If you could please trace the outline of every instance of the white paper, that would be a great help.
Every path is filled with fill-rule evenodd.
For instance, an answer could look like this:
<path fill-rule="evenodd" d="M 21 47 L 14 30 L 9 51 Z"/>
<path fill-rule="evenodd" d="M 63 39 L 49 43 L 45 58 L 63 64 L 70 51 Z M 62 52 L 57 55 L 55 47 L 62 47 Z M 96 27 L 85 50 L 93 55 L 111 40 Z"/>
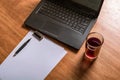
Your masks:
<path fill-rule="evenodd" d="M 32 37 L 33 32 L 31 30 L 25 37 L 18 45 L 10 54 L 0 66 L 0 80 L 43 80 L 50 72 L 58 63 L 61 59 L 65 56 L 66 52 L 63 48 L 56 44 L 46 38 L 43 38 L 41 41 L 37 40 L 33 35 Z M 26 45 L 26 47 L 19 52 L 19 54 L 14 57 L 13 56 L 13 55 L 18 48 L 27 40 L 30 38 L 32 38 L 30 42 Z"/>

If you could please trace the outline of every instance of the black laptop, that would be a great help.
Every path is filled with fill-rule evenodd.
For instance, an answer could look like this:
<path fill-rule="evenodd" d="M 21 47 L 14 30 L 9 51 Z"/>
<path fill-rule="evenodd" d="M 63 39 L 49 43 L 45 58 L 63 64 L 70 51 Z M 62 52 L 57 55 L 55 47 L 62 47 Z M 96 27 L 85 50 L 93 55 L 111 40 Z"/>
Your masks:
<path fill-rule="evenodd" d="M 25 22 L 25 25 L 30 28 L 41 32 L 44 34 L 49 35 L 49 36 L 54 38 L 76 49 L 79 49 L 81 46 L 86 37 L 95 23 L 96 20 L 99 14 L 101 7 L 103 3 L 103 0 L 41 0 L 41 1 L 31 14 L 27 19 Z"/>

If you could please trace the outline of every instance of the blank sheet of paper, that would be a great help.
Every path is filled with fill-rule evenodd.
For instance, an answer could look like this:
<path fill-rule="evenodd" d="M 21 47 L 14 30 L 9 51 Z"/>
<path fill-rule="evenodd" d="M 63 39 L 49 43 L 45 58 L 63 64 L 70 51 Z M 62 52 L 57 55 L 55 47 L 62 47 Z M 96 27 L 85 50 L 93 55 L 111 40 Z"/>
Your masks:
<path fill-rule="evenodd" d="M 58 63 L 61 59 L 65 56 L 66 52 L 64 49 L 64 48 L 61 47 L 50 40 L 44 37 L 41 41 L 38 40 L 32 35 L 33 33 L 31 30 L 18 45 L 10 54 L 0 66 L 0 80 L 44 80 L 44 79 L 50 72 Z M 19 54 L 14 57 L 13 56 L 13 55 L 18 48 L 27 40 L 30 38 L 32 38 L 30 42 L 26 45 L 26 47 L 19 52 Z"/>

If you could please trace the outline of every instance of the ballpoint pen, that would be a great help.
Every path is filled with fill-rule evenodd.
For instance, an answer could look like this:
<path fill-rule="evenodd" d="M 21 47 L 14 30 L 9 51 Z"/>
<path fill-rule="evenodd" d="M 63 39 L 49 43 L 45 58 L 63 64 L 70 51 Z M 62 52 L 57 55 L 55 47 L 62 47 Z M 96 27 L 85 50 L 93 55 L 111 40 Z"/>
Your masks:
<path fill-rule="evenodd" d="M 31 39 L 32 38 L 29 39 L 24 43 L 22 45 L 15 53 L 13 56 L 14 57 L 27 45 Z"/>

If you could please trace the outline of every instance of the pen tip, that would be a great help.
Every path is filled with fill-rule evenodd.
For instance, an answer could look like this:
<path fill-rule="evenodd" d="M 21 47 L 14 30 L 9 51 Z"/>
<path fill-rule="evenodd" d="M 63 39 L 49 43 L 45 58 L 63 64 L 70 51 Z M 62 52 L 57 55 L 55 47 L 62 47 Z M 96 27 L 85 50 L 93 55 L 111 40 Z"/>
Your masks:
<path fill-rule="evenodd" d="M 12 56 L 15 57 L 17 55 L 15 54 Z"/>

